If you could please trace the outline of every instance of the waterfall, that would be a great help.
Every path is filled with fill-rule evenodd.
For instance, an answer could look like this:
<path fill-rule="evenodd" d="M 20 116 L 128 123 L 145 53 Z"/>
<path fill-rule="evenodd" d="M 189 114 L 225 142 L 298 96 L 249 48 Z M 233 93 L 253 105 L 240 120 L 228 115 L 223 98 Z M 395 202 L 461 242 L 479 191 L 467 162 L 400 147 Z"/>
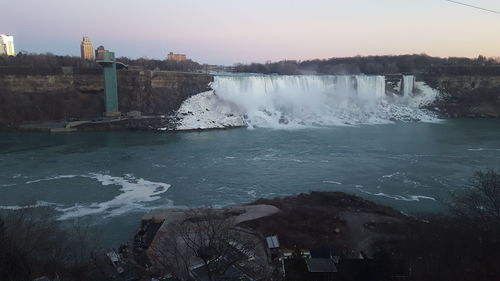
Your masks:
<path fill-rule="evenodd" d="M 355 76 L 357 83 L 358 87 L 357 88 L 357 92 L 364 96 L 366 100 L 371 100 L 383 98 L 385 95 L 385 76 Z"/>
<path fill-rule="evenodd" d="M 408 97 L 412 95 L 414 89 L 415 83 L 415 76 L 411 75 L 403 75 L 403 79 L 402 82 L 403 84 L 402 89 L 402 93 L 404 97 Z"/>
<path fill-rule="evenodd" d="M 351 75 L 339 76 L 328 75 L 324 76 L 314 75 L 287 76 L 275 75 L 257 75 L 232 75 L 216 76 L 211 85 L 213 92 L 205 93 L 201 96 L 185 102 L 180 111 L 185 115 L 193 115 L 189 119 L 204 123 L 202 127 L 211 123 L 226 127 L 232 124 L 220 120 L 226 120 L 230 117 L 240 116 L 239 121 L 244 120 L 249 127 L 292 128 L 325 126 L 388 123 L 397 120 L 405 121 L 426 120 L 434 120 L 432 116 L 419 109 L 420 100 L 432 101 L 435 94 L 432 90 L 423 91 L 424 100 L 419 97 L 408 99 L 398 97 L 386 96 L 386 84 L 384 76 Z M 215 111 L 221 113 L 218 120 L 213 120 Z M 196 122 L 189 121 L 190 125 L 182 127 L 197 127 Z M 415 85 L 414 80 L 405 78 L 413 82 L 408 89 L 412 89 Z"/>

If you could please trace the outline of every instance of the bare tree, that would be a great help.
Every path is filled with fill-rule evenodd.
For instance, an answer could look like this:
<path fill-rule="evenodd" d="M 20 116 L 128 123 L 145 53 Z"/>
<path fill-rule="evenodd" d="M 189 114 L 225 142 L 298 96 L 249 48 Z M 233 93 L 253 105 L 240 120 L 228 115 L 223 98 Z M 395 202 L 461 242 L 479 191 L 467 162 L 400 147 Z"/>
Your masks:
<path fill-rule="evenodd" d="M 0 281 L 16 281 L 31 280 L 36 277 L 45 276 L 51 277 L 60 276 L 62 280 L 107 280 L 106 276 L 98 272 L 96 263 L 92 263 L 91 254 L 97 255 L 97 247 L 91 237 L 88 226 L 79 221 L 71 228 L 55 220 L 50 218 L 49 214 L 40 209 L 26 209 L 13 212 L 0 216 Z"/>
<path fill-rule="evenodd" d="M 168 225 L 166 230 L 158 236 L 152 246 L 151 255 L 161 275 L 171 274 L 180 280 L 192 280 L 193 268 L 198 267 L 197 271 L 201 270 L 207 276 L 208 280 L 215 280 L 223 277 L 230 268 L 252 257 L 256 246 L 256 238 L 234 226 L 234 222 L 222 213 L 209 209 L 188 211 L 186 219 L 178 223 Z"/>
<path fill-rule="evenodd" d="M 451 209 L 460 215 L 471 218 L 492 221 L 500 221 L 500 173 L 493 170 L 489 170 L 485 171 L 477 171 L 472 179 L 472 189 L 462 194 L 455 195 L 455 200 L 454 205 Z"/>

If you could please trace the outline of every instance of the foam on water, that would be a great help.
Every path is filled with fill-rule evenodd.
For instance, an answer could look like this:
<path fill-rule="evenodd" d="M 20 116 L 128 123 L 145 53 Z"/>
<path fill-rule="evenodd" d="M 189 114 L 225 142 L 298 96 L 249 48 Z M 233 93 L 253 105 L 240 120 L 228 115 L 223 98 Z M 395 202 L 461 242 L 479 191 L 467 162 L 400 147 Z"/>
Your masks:
<path fill-rule="evenodd" d="M 393 199 L 399 201 L 403 201 L 412 202 L 416 201 L 427 200 L 436 201 L 436 199 L 432 197 L 428 196 L 420 195 L 405 195 L 407 196 L 401 195 L 395 195 L 397 194 L 392 195 L 381 192 L 377 193 L 373 193 L 365 190 L 361 188 L 358 188 L 358 190 L 366 194 L 372 195 L 375 196 L 379 196 L 388 198 Z"/>
<path fill-rule="evenodd" d="M 148 209 L 144 203 L 155 201 L 161 198 L 160 195 L 164 193 L 170 188 L 170 184 L 149 181 L 142 178 L 137 178 L 130 174 L 120 177 L 97 173 L 91 173 L 82 175 L 59 175 L 26 182 L 26 184 L 30 184 L 56 180 L 78 178 L 76 177 L 93 179 L 97 181 L 103 186 L 119 186 L 120 194 L 108 201 L 85 204 L 78 203 L 70 207 L 55 203 L 40 201 L 33 205 L 21 206 L 0 206 L 0 209 L 11 210 L 16 210 L 29 208 L 48 207 L 53 207 L 54 209 L 63 213 L 59 218 L 61 220 L 90 215 L 102 214 L 107 217 L 120 215 L 130 211 Z"/>
<path fill-rule="evenodd" d="M 45 181 L 49 181 L 63 179 L 69 179 L 79 177 L 79 175 L 59 175 L 55 176 L 49 177 L 43 179 L 39 179 L 25 182 L 26 184 L 30 184 L 37 183 Z"/>
<path fill-rule="evenodd" d="M 43 201 L 37 201 L 35 204 L 23 206 L 0 206 L 0 210 L 18 210 L 34 208 L 49 207 L 53 207 L 57 209 L 57 207 L 62 206 L 62 205 L 55 203 Z"/>
<path fill-rule="evenodd" d="M 500 149 L 494 148 L 470 148 L 466 150 L 476 152 L 489 151 L 500 151 Z"/>
<path fill-rule="evenodd" d="M 263 127 L 279 129 L 285 129 L 324 126 L 390 123 L 396 121 L 416 121 L 435 122 L 438 118 L 420 108 L 436 98 L 437 92 L 421 82 L 415 82 L 413 76 L 404 76 L 403 80 L 404 96 L 390 96 L 386 95 L 385 77 L 361 75 L 351 76 L 318 76 L 314 75 L 294 76 L 234 75 L 232 76 L 216 76 L 212 86 L 214 93 L 203 93 L 188 100 L 183 104 L 180 111 L 180 129 L 207 128 L 225 127 L 235 122 L 240 126 L 242 121 L 250 127 Z M 413 89 L 417 89 L 414 94 L 410 95 Z M 228 120 L 229 115 L 232 119 Z"/>
<path fill-rule="evenodd" d="M 323 181 L 323 183 L 331 184 L 338 185 L 342 185 L 342 183 L 337 181 Z"/>
<path fill-rule="evenodd" d="M 69 208 L 61 209 L 65 213 L 59 218 L 62 220 L 70 218 L 101 213 L 105 213 L 107 217 L 112 216 L 120 215 L 127 212 L 138 209 L 144 209 L 145 207 L 142 203 L 154 201 L 160 199 L 159 195 L 166 192 L 170 187 L 171 185 L 164 183 L 147 181 L 141 178 L 136 178 L 129 174 L 128 174 L 123 177 L 115 177 L 103 174 L 91 174 L 86 177 L 95 179 L 101 183 L 104 186 L 114 185 L 121 186 L 120 191 L 123 192 L 111 200 L 99 203 L 93 203 L 89 205 L 76 204 L 75 206 Z"/>
<path fill-rule="evenodd" d="M 404 197 L 406 196 L 398 195 L 390 195 L 383 193 L 377 193 L 372 195 L 377 196 L 381 196 L 397 200 L 406 201 L 419 201 L 422 199 L 436 201 L 436 199 L 432 197 L 420 195 L 411 195 Z"/>
<path fill-rule="evenodd" d="M 396 172 L 394 173 L 382 176 L 382 178 L 391 178 L 395 176 L 397 176 L 401 174 L 400 172 Z"/>
<path fill-rule="evenodd" d="M 257 194 L 255 190 L 251 190 L 246 192 L 248 193 L 247 194 L 253 198 L 257 198 Z"/>

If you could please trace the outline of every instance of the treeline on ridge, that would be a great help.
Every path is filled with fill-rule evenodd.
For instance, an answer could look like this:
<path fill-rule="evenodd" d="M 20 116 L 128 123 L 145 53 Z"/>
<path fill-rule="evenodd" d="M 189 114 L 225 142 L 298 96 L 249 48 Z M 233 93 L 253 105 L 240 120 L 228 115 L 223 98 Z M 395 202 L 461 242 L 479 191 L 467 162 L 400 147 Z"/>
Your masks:
<path fill-rule="evenodd" d="M 14 56 L 0 56 L 0 68 L 21 69 L 31 68 L 32 69 L 45 69 L 65 67 L 72 67 L 76 69 L 101 69 L 98 63 L 92 60 L 86 60 L 79 57 L 71 56 L 61 56 L 48 53 L 44 54 L 26 53 L 21 52 Z M 183 71 L 187 72 L 198 71 L 202 69 L 202 65 L 191 60 L 181 61 L 158 60 L 156 59 L 143 58 L 133 59 L 125 57 L 120 57 L 115 60 L 133 68 L 148 70 L 175 71 Z"/>
<path fill-rule="evenodd" d="M 237 64 L 233 67 L 235 72 L 290 75 L 311 74 L 350 75 L 355 74 L 382 75 L 386 74 L 409 73 L 435 73 L 452 72 L 455 74 L 468 74 L 479 73 L 485 75 L 495 75 L 500 74 L 500 58 L 487 58 L 483 55 L 476 58 L 451 57 L 447 58 L 432 57 L 424 54 L 416 55 L 382 56 L 368 56 L 364 57 L 360 56 L 353 57 L 309 60 L 302 61 L 290 60 L 285 60 L 277 62 L 242 64 Z"/>

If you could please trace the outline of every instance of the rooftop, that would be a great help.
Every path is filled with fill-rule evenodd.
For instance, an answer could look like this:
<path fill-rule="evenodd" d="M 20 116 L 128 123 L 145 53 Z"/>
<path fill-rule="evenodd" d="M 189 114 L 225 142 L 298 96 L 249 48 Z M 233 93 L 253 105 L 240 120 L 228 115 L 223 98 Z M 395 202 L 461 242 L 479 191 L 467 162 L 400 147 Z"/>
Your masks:
<path fill-rule="evenodd" d="M 313 258 L 309 259 L 305 259 L 305 261 L 307 265 L 308 271 L 314 273 L 329 273 L 338 272 L 337 268 L 333 260 L 334 259 L 320 258 Z"/>

